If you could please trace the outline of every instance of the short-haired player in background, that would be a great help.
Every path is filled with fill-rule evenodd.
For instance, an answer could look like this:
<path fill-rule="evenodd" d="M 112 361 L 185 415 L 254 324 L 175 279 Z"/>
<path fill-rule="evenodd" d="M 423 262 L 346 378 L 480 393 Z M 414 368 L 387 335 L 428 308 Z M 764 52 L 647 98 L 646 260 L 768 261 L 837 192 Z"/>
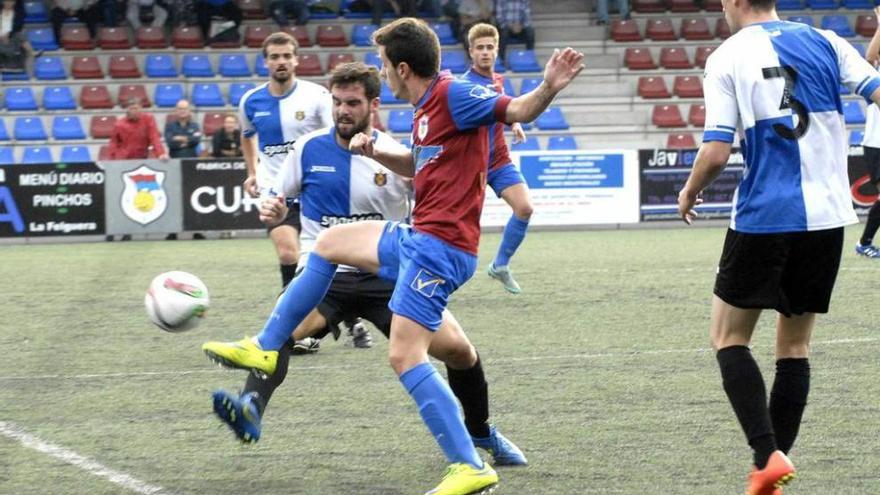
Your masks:
<path fill-rule="evenodd" d="M 864 152 L 864 161 L 871 181 L 880 190 L 880 107 L 873 105 L 868 105 L 866 112 L 866 124 L 862 144 Z M 880 259 L 880 249 L 872 243 L 880 225 L 880 196 L 870 208 L 862 235 L 855 248 L 856 254 L 869 258 Z M 877 28 L 866 50 L 866 60 L 876 68 L 880 65 L 880 27 Z M 876 16 L 880 15 L 880 7 L 875 7 L 874 12 Z"/>
<path fill-rule="evenodd" d="M 524 240 L 533 208 L 525 179 L 512 162 L 504 135 L 504 123 L 498 122 L 489 127 L 490 150 L 487 182 L 497 196 L 501 198 L 512 208 L 513 212 L 503 231 L 502 239 L 495 258 L 488 268 L 489 276 L 501 282 L 506 290 L 514 294 L 521 292 L 519 284 L 515 281 L 509 268 L 510 260 Z M 500 94 L 504 94 L 504 76 L 493 72 L 498 55 L 499 33 L 493 25 L 479 22 L 468 30 L 469 54 L 473 65 L 462 77 L 470 82 L 491 88 Z M 525 141 L 526 136 L 521 124 L 516 122 L 511 125 L 515 143 Z"/>
<path fill-rule="evenodd" d="M 711 315 L 710 332 L 726 393 L 754 454 L 746 495 L 769 495 L 781 493 L 781 487 L 795 476 L 795 468 L 787 456 L 797 437 L 810 386 L 809 350 L 817 313 L 827 313 L 839 267 L 844 239 L 844 226 L 858 221 L 852 205 L 847 168 L 848 142 L 839 90 L 841 83 L 873 104 L 880 101 L 880 76 L 849 43 L 832 32 L 778 19 L 774 0 L 722 0 L 725 16 L 733 34 L 708 58 L 704 79 L 706 114 L 704 137 L 691 174 L 679 196 L 679 214 L 689 224 L 694 218 L 700 194 L 726 166 L 735 134 L 739 132 L 747 168 L 734 196 L 730 224 L 716 276 Z M 764 380 L 748 346 L 762 309 L 776 310 L 776 375 L 768 402 Z"/>

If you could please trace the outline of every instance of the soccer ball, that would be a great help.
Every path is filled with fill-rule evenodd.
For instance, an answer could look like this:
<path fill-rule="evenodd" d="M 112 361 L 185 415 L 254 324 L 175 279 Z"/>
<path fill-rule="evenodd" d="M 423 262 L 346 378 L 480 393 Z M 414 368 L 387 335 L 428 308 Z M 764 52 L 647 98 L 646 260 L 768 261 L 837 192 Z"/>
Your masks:
<path fill-rule="evenodd" d="M 170 271 L 156 276 L 152 281 L 145 295 L 145 304 L 148 317 L 156 325 L 169 332 L 182 332 L 196 327 L 202 319 L 209 306 L 209 294 L 206 286 L 199 278 L 192 274 L 180 271 Z"/>

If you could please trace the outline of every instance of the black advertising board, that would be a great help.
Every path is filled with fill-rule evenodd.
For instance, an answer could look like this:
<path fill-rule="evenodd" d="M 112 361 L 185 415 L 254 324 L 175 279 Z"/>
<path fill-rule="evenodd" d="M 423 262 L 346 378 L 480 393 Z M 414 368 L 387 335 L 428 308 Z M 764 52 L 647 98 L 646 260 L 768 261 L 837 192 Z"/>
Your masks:
<path fill-rule="evenodd" d="M 255 229 L 264 228 L 258 217 L 259 198 L 250 198 L 244 191 L 242 184 L 246 177 L 245 161 L 224 159 L 202 160 L 181 160 L 181 167 L 183 182 L 184 211 L 183 228 L 190 231 Z"/>
<path fill-rule="evenodd" d="M 16 165 L 0 166 L 0 237 L 26 237 L 92 235 L 104 235 L 105 229 L 104 186 L 105 172 L 93 163 L 74 163 L 76 164 Z"/>
<path fill-rule="evenodd" d="M 851 192 L 855 209 L 860 214 L 866 214 L 870 208 L 878 198 L 878 191 L 875 185 L 871 182 L 866 165 L 864 163 L 862 146 L 850 147 L 850 155 L 848 161 L 848 173 L 851 186 Z"/>

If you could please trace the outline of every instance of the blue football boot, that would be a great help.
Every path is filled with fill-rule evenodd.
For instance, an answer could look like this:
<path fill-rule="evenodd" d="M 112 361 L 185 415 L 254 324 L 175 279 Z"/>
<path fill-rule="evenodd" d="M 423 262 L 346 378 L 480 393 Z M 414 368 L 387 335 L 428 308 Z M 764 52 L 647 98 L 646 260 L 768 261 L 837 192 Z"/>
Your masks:
<path fill-rule="evenodd" d="M 497 466 L 523 466 L 528 464 L 527 459 L 519 448 L 500 433 L 494 425 L 490 425 L 490 435 L 483 438 L 471 437 L 475 447 L 483 449 L 493 456 L 493 464 Z"/>
<path fill-rule="evenodd" d="M 858 255 L 863 256 L 869 258 L 880 258 L 880 249 L 871 244 L 867 245 L 857 244 L 855 250 Z"/>
<path fill-rule="evenodd" d="M 217 390 L 212 394 L 214 410 L 218 417 L 231 428 L 239 440 L 245 443 L 257 442 L 260 438 L 261 428 L 261 419 L 259 411 L 254 401 L 257 396 L 257 392 L 252 392 L 238 396 L 223 390 Z"/>

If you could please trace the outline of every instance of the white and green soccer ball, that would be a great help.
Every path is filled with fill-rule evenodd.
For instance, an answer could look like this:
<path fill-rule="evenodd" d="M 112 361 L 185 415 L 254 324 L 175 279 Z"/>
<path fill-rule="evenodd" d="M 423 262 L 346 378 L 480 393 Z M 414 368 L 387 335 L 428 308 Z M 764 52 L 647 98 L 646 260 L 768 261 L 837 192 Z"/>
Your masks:
<path fill-rule="evenodd" d="M 210 302 L 207 287 L 199 278 L 192 274 L 180 271 L 171 271 L 160 274 L 152 280 L 145 296 L 145 304 L 148 317 L 156 325 L 168 332 L 181 332 L 195 328 L 204 317 Z"/>

